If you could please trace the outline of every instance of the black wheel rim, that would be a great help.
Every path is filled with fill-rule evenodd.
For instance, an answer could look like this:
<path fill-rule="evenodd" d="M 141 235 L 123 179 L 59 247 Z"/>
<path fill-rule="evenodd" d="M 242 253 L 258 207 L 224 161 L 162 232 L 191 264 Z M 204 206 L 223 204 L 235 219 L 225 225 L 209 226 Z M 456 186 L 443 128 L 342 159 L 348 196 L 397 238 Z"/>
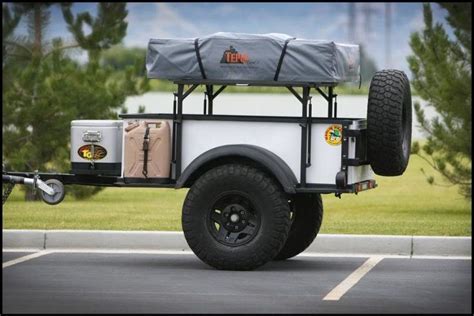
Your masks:
<path fill-rule="evenodd" d="M 261 214 L 254 206 L 247 195 L 241 192 L 225 192 L 217 197 L 213 203 L 208 213 L 207 223 L 208 229 L 213 238 L 220 243 L 228 246 L 235 247 L 241 246 L 251 241 L 257 234 L 260 228 Z"/>

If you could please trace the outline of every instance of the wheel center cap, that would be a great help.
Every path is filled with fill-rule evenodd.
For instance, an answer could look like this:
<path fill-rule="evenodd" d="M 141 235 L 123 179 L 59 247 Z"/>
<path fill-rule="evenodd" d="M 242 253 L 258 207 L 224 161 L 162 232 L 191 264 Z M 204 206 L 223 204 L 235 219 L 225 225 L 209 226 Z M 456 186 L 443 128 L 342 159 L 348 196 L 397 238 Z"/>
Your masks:
<path fill-rule="evenodd" d="M 237 214 L 233 214 L 230 216 L 230 220 L 234 223 L 238 221 L 239 221 L 239 216 Z"/>

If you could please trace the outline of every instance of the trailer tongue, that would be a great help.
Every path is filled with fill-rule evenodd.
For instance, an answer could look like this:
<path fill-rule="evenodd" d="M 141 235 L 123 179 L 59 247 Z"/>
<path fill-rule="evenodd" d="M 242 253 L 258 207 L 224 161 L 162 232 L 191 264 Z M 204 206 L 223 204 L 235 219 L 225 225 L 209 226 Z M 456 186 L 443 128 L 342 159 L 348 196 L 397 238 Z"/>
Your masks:
<path fill-rule="evenodd" d="M 5 187 L 2 193 L 2 205 L 6 202 L 16 183 L 17 184 L 23 184 L 29 186 L 35 190 L 38 189 L 41 191 L 41 196 L 44 201 L 49 204 L 54 205 L 60 203 L 63 199 L 65 195 L 64 185 L 59 181 L 55 179 L 49 179 L 45 181 L 42 181 L 37 173 L 32 177 L 18 176 L 14 175 L 2 174 L 2 181 L 4 187 Z"/>

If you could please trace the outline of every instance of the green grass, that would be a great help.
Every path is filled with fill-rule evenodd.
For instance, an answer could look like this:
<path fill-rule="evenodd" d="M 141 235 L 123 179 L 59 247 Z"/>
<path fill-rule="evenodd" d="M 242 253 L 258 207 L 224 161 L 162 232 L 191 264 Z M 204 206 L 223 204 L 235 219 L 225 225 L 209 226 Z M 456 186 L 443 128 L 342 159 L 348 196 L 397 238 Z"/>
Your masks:
<path fill-rule="evenodd" d="M 332 195 L 323 195 L 324 217 L 321 233 L 419 235 L 471 236 L 471 205 L 457 194 L 457 187 L 429 186 L 419 168 L 429 169 L 419 157 L 412 155 L 407 172 L 402 177 L 377 177 L 378 188 L 356 194 L 344 194 L 340 200 Z M 58 206 L 49 206 L 42 202 L 24 202 L 21 192 L 16 188 L 4 206 L 3 217 L 4 228 L 11 229 L 83 229 L 106 230 L 181 230 L 180 216 L 182 204 L 187 190 L 127 188 L 108 188 L 87 201 L 76 201 L 68 197 Z"/>

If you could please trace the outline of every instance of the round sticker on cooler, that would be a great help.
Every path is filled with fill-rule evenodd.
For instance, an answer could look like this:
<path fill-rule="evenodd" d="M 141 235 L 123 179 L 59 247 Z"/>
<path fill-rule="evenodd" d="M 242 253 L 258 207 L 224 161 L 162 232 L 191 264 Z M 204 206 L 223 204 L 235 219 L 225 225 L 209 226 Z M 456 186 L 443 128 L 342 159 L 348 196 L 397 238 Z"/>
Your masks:
<path fill-rule="evenodd" d="M 340 125 L 332 125 L 326 129 L 324 136 L 327 143 L 331 145 L 340 145 L 342 140 L 342 126 Z"/>
<path fill-rule="evenodd" d="M 103 147 L 99 145 L 94 145 L 94 147 L 92 150 L 92 145 L 88 144 L 80 147 L 77 152 L 81 158 L 89 160 L 100 160 L 104 158 L 107 154 L 107 150 Z"/>

